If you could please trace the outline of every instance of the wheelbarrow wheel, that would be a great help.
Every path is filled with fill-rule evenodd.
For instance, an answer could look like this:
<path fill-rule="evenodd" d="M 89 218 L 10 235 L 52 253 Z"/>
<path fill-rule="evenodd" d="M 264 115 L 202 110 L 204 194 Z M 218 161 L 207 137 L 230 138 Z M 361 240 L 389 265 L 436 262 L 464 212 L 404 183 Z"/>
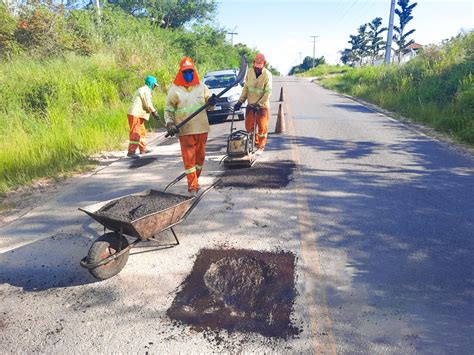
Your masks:
<path fill-rule="evenodd" d="M 102 260 L 120 251 L 119 250 L 120 235 L 116 233 L 113 232 L 107 233 L 98 238 L 93 244 L 89 250 L 88 257 L 88 263 L 93 264 L 98 263 Z M 112 277 L 119 273 L 123 269 L 127 262 L 129 257 L 129 250 L 115 259 L 112 260 L 104 265 L 98 266 L 92 269 L 89 269 L 90 273 L 97 279 L 104 280 Z M 129 245 L 127 239 L 123 237 L 121 244 L 121 250 L 125 248 Z"/>

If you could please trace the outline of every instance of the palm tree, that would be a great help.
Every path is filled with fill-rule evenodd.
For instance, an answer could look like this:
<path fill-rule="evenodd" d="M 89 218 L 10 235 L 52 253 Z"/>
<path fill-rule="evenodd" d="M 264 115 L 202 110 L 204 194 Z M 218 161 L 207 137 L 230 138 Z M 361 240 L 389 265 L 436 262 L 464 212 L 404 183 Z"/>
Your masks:
<path fill-rule="evenodd" d="M 369 42 L 368 46 L 368 50 L 370 53 L 373 61 L 375 61 L 379 55 L 380 52 L 384 47 L 386 43 L 380 35 L 384 32 L 388 30 L 387 27 L 380 28 L 382 24 L 382 17 L 377 17 L 371 21 L 368 25 L 370 29 L 368 33 L 368 38 Z"/>
<path fill-rule="evenodd" d="M 368 23 L 363 25 L 359 26 L 357 35 L 350 35 L 350 41 L 347 42 L 351 44 L 351 50 L 355 60 L 359 62 L 360 65 L 362 65 L 363 59 L 368 55 L 368 49 L 367 44 L 369 40 L 367 30 Z"/>
<path fill-rule="evenodd" d="M 397 8 L 395 11 L 399 19 L 399 26 L 394 26 L 395 33 L 393 39 L 398 47 L 396 52 L 398 57 L 398 62 L 400 63 L 402 55 L 410 45 L 414 43 L 413 39 L 408 41 L 408 37 L 416 31 L 415 29 L 405 32 L 405 28 L 408 23 L 413 19 L 412 13 L 413 9 L 417 6 L 417 3 L 409 4 L 410 0 L 398 0 L 397 3 L 400 7 L 400 9 Z"/>

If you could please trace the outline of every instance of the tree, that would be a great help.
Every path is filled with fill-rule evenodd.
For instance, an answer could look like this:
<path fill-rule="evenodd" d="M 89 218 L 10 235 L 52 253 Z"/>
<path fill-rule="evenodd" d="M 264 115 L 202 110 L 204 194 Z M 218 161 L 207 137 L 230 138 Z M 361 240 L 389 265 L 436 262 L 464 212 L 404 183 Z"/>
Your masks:
<path fill-rule="evenodd" d="M 351 65 L 352 67 L 354 60 L 354 56 L 352 50 L 348 48 L 346 48 L 338 53 L 342 54 L 341 55 L 340 59 L 343 64 L 346 65 Z"/>
<path fill-rule="evenodd" d="M 215 14 L 217 7 L 216 0 L 115 0 L 113 2 L 134 16 L 141 17 L 148 17 L 156 24 L 163 28 L 178 28 L 191 21 L 199 21 L 211 18 Z"/>
<path fill-rule="evenodd" d="M 398 58 L 398 62 L 400 62 L 402 54 L 406 51 L 409 46 L 414 43 L 414 40 L 408 40 L 408 37 L 416 31 L 415 28 L 405 33 L 406 26 L 413 18 L 412 13 L 413 9 L 417 6 L 417 3 L 409 4 L 411 0 L 398 0 L 397 4 L 400 6 L 400 10 L 398 7 L 395 11 L 399 19 L 399 26 L 394 26 L 394 31 L 396 32 L 393 37 L 394 42 L 397 44 L 398 48 L 396 51 Z"/>
<path fill-rule="evenodd" d="M 267 63 L 266 67 L 272 74 L 274 76 L 280 76 L 281 74 L 277 69 L 272 66 L 268 64 Z"/>
<path fill-rule="evenodd" d="M 382 51 L 386 43 L 380 35 L 389 29 L 386 27 L 380 28 L 382 25 L 382 17 L 377 17 L 371 21 L 368 25 L 370 29 L 368 33 L 368 44 L 367 49 L 371 56 L 372 61 L 376 60 L 379 55 L 380 51 Z"/>
<path fill-rule="evenodd" d="M 71 47 L 71 37 L 66 29 L 66 24 L 62 7 L 57 7 L 55 12 L 44 6 L 40 5 L 31 9 L 27 8 L 20 16 L 14 35 L 16 42 L 24 49 L 33 54 L 37 54 L 41 56 L 49 56 L 58 54 Z"/>
<path fill-rule="evenodd" d="M 358 35 L 350 35 L 350 39 L 348 42 L 351 46 L 351 50 L 355 61 L 359 62 L 361 66 L 364 58 L 368 55 L 368 50 L 367 43 L 369 42 L 367 28 L 368 24 L 364 24 L 358 27 Z"/>
<path fill-rule="evenodd" d="M 289 72 L 289 75 L 292 75 L 310 70 L 313 66 L 313 58 L 307 55 L 304 59 L 302 64 L 292 67 Z M 315 58 L 314 63 L 314 67 L 317 67 L 318 65 L 325 64 L 325 57 L 323 56 L 319 58 Z"/>
<path fill-rule="evenodd" d="M 0 56 L 9 56 L 14 47 L 15 42 L 14 41 L 14 34 L 16 26 L 16 20 L 11 16 L 6 7 L 3 3 L 0 3 Z"/>

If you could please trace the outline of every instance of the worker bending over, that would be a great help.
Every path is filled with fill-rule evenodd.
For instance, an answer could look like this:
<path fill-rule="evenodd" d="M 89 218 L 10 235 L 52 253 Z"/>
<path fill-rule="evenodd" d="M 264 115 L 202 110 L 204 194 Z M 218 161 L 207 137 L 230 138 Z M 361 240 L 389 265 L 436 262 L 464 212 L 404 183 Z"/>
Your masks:
<path fill-rule="evenodd" d="M 253 68 L 248 71 L 246 75 L 244 88 L 238 101 L 234 106 L 234 110 L 238 111 L 243 103 L 248 100 L 246 111 L 245 125 L 247 132 L 253 132 L 255 120 L 256 120 L 257 133 L 255 131 L 255 142 L 260 154 L 263 150 L 267 141 L 270 103 L 269 99 L 272 91 L 272 75 L 270 71 L 265 68 L 266 61 L 264 55 L 260 53 L 256 55 L 253 64 Z"/>
<path fill-rule="evenodd" d="M 155 118 L 160 119 L 152 102 L 152 92 L 157 86 L 157 79 L 152 76 L 147 76 L 145 79 L 145 85 L 139 88 L 135 93 L 130 107 L 128 113 L 128 121 L 130 130 L 128 152 L 127 156 L 132 157 L 137 157 L 136 150 L 139 149 L 140 154 L 150 153 L 150 150 L 146 149 L 146 142 L 145 140 L 146 130 L 144 122 L 149 120 L 150 114 Z"/>

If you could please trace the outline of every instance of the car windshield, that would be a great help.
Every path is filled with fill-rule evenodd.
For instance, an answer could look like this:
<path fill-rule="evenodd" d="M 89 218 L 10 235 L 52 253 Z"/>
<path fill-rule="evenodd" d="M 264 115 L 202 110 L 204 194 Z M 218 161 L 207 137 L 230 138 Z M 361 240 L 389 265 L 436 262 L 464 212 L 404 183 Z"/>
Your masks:
<path fill-rule="evenodd" d="M 204 78 L 204 83 L 211 89 L 219 88 L 223 88 L 234 82 L 236 78 L 236 74 L 227 74 L 225 75 L 215 75 L 209 76 Z"/>

